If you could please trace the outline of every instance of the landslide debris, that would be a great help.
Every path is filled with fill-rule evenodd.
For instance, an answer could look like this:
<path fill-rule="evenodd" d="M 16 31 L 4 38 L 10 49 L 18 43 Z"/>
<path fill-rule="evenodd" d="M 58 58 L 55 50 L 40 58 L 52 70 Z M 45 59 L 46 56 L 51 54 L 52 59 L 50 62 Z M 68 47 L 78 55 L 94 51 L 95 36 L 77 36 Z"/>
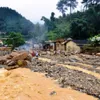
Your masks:
<path fill-rule="evenodd" d="M 100 79 L 97 78 L 91 75 L 84 73 L 83 72 L 74 70 L 68 69 L 62 66 L 58 66 L 54 63 L 43 62 L 38 60 L 34 60 L 33 63 L 33 67 L 30 69 L 35 72 L 39 72 L 46 73 L 45 75 L 48 77 L 52 77 L 59 83 L 61 87 L 65 87 L 70 86 L 74 89 L 78 90 L 97 97 L 100 98 Z"/>

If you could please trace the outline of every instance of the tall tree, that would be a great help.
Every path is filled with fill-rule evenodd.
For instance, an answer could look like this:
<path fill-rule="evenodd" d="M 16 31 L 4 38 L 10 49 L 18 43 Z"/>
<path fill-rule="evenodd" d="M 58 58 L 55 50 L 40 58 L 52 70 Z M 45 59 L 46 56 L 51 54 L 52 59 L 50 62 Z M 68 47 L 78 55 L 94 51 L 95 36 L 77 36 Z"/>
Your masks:
<path fill-rule="evenodd" d="M 51 25 L 52 27 L 51 22 L 48 18 L 47 18 L 43 16 L 42 16 L 41 20 L 43 20 L 45 25 L 46 26 L 48 31 L 50 31 L 52 29 Z"/>
<path fill-rule="evenodd" d="M 55 13 L 53 12 L 52 12 L 50 18 L 51 19 L 45 18 L 47 17 L 42 16 L 41 20 L 43 20 L 44 21 L 46 26 L 47 26 L 48 31 L 50 31 L 56 28 L 55 24 L 55 20 L 56 18 L 54 17 Z"/>
<path fill-rule="evenodd" d="M 76 8 L 77 4 L 78 4 L 76 0 L 60 0 L 57 5 L 57 9 L 60 11 L 61 11 L 62 14 L 65 14 L 66 10 L 68 10 L 69 7 L 70 9 L 70 15 L 72 13 L 72 9 Z"/>
<path fill-rule="evenodd" d="M 62 13 L 62 16 L 65 16 L 65 13 L 67 9 L 66 8 L 64 5 L 64 0 L 60 0 L 57 5 L 57 9 Z"/>
<path fill-rule="evenodd" d="M 56 13 L 52 12 L 50 18 L 50 19 L 53 23 L 55 20 L 54 14 L 55 16 L 55 14 Z"/>

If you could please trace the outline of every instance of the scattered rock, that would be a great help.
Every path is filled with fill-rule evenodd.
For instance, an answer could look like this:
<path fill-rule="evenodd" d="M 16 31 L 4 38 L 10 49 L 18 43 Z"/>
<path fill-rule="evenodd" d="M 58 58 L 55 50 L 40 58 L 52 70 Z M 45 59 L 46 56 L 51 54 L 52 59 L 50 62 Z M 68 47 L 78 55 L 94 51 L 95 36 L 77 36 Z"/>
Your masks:
<path fill-rule="evenodd" d="M 17 68 L 19 68 L 19 66 L 17 65 L 13 66 L 6 66 L 5 69 L 9 70 Z"/>
<path fill-rule="evenodd" d="M 0 60 L 0 64 L 4 64 L 6 61 L 7 60 L 6 57 L 2 57 L 1 55 Z"/>
<path fill-rule="evenodd" d="M 16 65 L 16 61 L 12 61 L 12 60 L 6 65 L 11 66 L 12 66 Z"/>
<path fill-rule="evenodd" d="M 0 64 L 2 64 L 2 65 L 7 65 L 8 66 L 8 68 L 6 67 L 6 69 L 10 69 L 10 68 L 13 69 L 13 68 L 17 68 L 17 67 L 29 67 L 29 65 L 31 65 L 31 64 L 29 64 L 31 61 L 32 57 L 28 54 L 28 52 L 25 52 L 25 51 L 17 51 L 16 52 L 14 51 L 10 54 L 5 56 L 0 56 Z M 18 65 L 18 66 L 17 65 Z M 10 67 L 9 67 L 10 66 Z M 16 67 L 17 66 L 17 67 Z"/>
<path fill-rule="evenodd" d="M 83 60 L 81 58 L 76 55 L 72 55 L 71 54 L 70 59 L 74 60 L 74 62 L 82 62 Z"/>
<path fill-rule="evenodd" d="M 49 94 L 52 96 L 57 94 L 56 91 L 53 91 Z"/>
<path fill-rule="evenodd" d="M 37 60 L 37 61 L 35 61 L 35 63 L 33 63 L 34 65 L 33 64 L 32 68 L 33 66 L 32 71 L 37 72 L 39 72 L 46 73 L 46 77 L 52 77 L 56 80 L 58 80 L 58 82 L 60 85 L 60 86 L 64 88 L 64 87 L 68 87 L 69 86 L 74 89 L 78 90 L 82 92 L 84 92 L 91 95 L 95 96 L 99 98 L 100 90 L 100 80 L 93 76 L 80 71 L 68 69 L 62 66 L 57 66 L 56 63 L 54 64 L 46 62 L 42 62 Z M 36 63 L 37 62 L 39 62 L 37 63 Z M 51 93 L 52 95 L 52 92 Z"/>
<path fill-rule="evenodd" d="M 96 56 L 100 56 L 100 53 L 97 53 Z"/>

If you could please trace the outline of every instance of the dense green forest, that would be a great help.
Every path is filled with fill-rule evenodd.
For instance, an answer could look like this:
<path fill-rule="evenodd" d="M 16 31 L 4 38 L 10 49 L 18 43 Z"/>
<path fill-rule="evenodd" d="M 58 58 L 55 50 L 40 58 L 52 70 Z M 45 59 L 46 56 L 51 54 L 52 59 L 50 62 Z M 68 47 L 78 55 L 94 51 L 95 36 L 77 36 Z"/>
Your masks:
<path fill-rule="evenodd" d="M 11 9 L 7 7 L 1 7 L 0 10 L 0 32 L 4 32 L 9 33 L 11 32 L 20 33 L 26 38 L 24 39 L 28 39 L 32 38 L 33 40 L 34 41 L 39 42 L 45 39 L 45 34 L 47 31 L 46 27 L 42 24 L 37 23 L 35 24 L 34 24 L 30 21 L 28 20 L 16 11 Z"/>
<path fill-rule="evenodd" d="M 75 0 L 59 0 L 59 2 L 57 4 L 57 8 L 62 14 L 63 15 L 58 18 L 55 18 L 55 14 L 56 13 L 52 12 L 50 17 L 49 19 L 44 16 L 43 16 L 41 20 L 43 20 L 45 22 L 45 26 L 47 29 L 47 34 L 46 32 L 47 39 L 53 40 L 59 38 L 66 38 L 70 37 L 74 39 L 87 39 L 92 36 L 100 34 L 100 0 L 84 0 L 82 1 L 82 5 L 84 6 L 82 11 L 79 11 L 72 13 L 73 9 L 77 8 L 78 4 L 79 3 Z M 67 13 L 69 9 L 69 14 L 66 14 L 66 11 Z"/>
<path fill-rule="evenodd" d="M 87 39 L 93 36 L 100 34 L 100 0 L 84 0 L 82 1 L 83 9 L 76 12 L 73 12 L 73 8 L 74 9 L 78 7 L 78 1 L 76 0 L 59 0 L 57 4 L 57 8 L 62 14 L 62 16 L 60 16 L 57 18 L 55 17 L 55 13 L 53 12 L 51 12 L 51 14 L 50 18 L 46 18 L 46 16 L 42 16 L 41 20 L 44 21 L 44 25 L 42 25 L 38 23 L 34 24 L 30 21 L 25 18 L 20 14 L 14 10 L 11 9 L 6 7 L 1 7 L 0 10 L 0 32 L 8 32 L 6 33 L 13 32 L 17 32 L 21 33 L 26 37 L 29 39 L 29 38 L 33 38 L 34 41 L 39 41 L 41 42 L 43 40 L 54 40 L 58 38 L 66 38 L 70 37 L 74 39 Z M 67 14 L 68 13 L 70 14 Z"/>
<path fill-rule="evenodd" d="M 14 10 L 11 9 L 7 7 L 1 7 L 0 10 L 0 32 L 8 32 L 6 33 L 13 32 L 19 32 L 23 34 L 23 35 L 27 35 L 33 32 L 34 28 L 34 24 L 30 21 L 25 18 L 20 14 Z"/>

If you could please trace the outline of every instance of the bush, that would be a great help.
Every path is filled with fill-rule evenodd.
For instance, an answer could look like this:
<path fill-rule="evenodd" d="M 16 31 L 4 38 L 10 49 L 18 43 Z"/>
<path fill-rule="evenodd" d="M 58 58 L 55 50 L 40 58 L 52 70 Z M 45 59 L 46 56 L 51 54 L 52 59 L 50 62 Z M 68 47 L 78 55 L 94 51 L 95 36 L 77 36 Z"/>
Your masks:
<path fill-rule="evenodd" d="M 25 42 L 25 41 L 21 33 L 18 33 L 13 32 L 9 33 L 9 34 L 7 38 L 4 42 L 5 44 L 12 47 L 13 50 L 14 48 L 24 44 Z"/>
<path fill-rule="evenodd" d="M 100 34 L 98 35 L 97 35 L 93 37 L 89 38 L 89 40 L 92 46 L 100 46 Z"/>

